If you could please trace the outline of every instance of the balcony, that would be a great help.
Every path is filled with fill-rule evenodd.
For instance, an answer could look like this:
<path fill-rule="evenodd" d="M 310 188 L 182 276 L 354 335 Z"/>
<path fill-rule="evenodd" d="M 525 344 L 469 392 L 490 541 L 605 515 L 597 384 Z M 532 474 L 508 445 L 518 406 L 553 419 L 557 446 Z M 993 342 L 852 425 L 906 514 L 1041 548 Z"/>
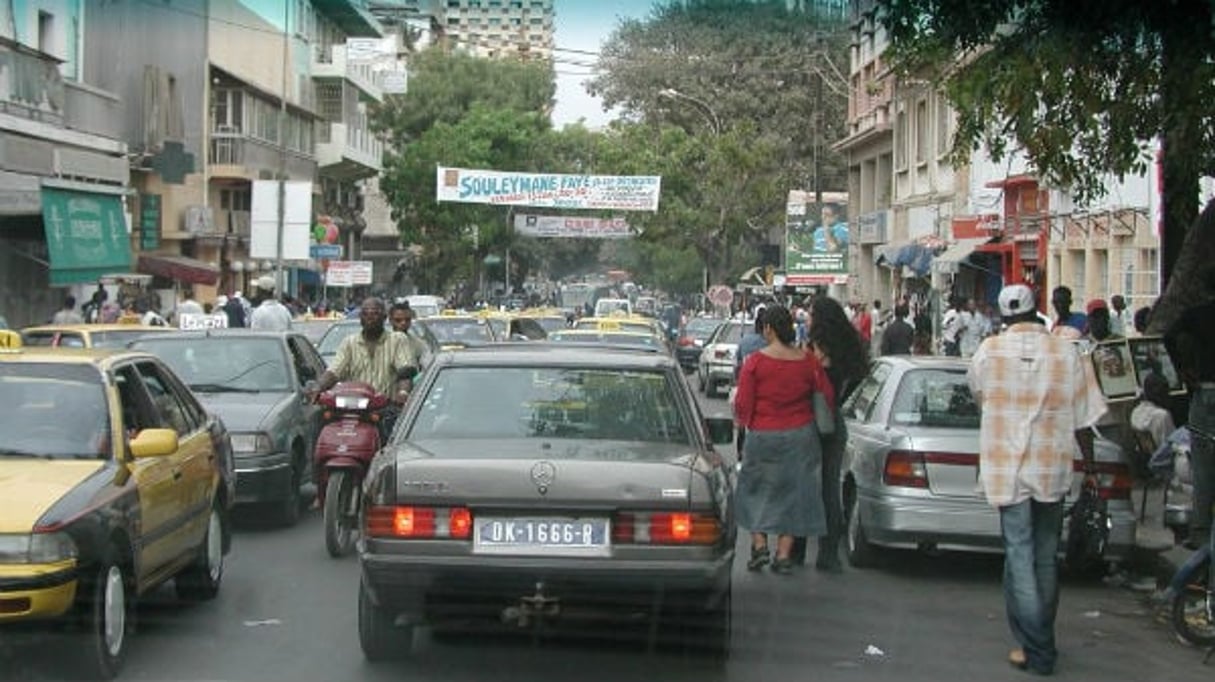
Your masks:
<path fill-rule="evenodd" d="M 70 129 L 114 139 L 122 139 L 125 135 L 125 122 L 122 101 L 118 96 L 95 87 L 72 81 L 64 81 L 66 104 L 64 116 L 64 126 Z"/>
<path fill-rule="evenodd" d="M 239 132 L 225 131 L 211 132 L 208 162 L 211 177 L 220 178 L 252 180 L 261 179 L 272 179 L 279 174 L 280 167 L 284 168 L 288 179 L 312 179 L 315 173 L 316 163 L 313 158 L 290 150 L 284 154 L 279 146 Z"/>
<path fill-rule="evenodd" d="M 316 80 L 344 80 L 352 84 L 360 93 L 360 99 L 383 102 L 383 80 L 382 75 L 374 71 L 370 64 L 351 61 L 348 57 L 347 48 L 345 44 L 327 46 L 318 46 L 313 52 L 313 62 L 311 66 L 312 77 Z"/>
<path fill-rule="evenodd" d="M 369 9 L 368 0 L 314 0 L 313 5 L 322 13 L 335 23 L 342 32 L 351 37 L 357 37 L 378 38 L 383 36 L 383 27 Z"/>
<path fill-rule="evenodd" d="M 318 124 L 317 157 L 321 173 L 328 176 L 345 180 L 352 180 L 370 177 L 378 174 L 382 168 L 383 143 L 373 135 L 364 120 L 357 125 L 338 122 Z"/>
<path fill-rule="evenodd" d="M 0 79 L 0 112 L 61 127 L 64 121 L 65 99 L 65 87 L 57 60 L 7 40 L 0 40 Z"/>

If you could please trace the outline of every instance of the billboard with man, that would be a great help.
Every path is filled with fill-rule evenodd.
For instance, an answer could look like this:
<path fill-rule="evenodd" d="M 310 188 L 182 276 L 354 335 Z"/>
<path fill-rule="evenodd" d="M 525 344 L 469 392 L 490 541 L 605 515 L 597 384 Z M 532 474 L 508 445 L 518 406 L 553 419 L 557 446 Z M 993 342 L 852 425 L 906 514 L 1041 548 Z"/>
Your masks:
<path fill-rule="evenodd" d="M 822 193 L 822 203 L 815 202 L 811 193 L 791 190 L 787 207 L 785 250 L 785 268 L 788 285 L 821 284 L 842 284 L 847 282 L 850 234 L 847 215 L 847 193 Z"/>

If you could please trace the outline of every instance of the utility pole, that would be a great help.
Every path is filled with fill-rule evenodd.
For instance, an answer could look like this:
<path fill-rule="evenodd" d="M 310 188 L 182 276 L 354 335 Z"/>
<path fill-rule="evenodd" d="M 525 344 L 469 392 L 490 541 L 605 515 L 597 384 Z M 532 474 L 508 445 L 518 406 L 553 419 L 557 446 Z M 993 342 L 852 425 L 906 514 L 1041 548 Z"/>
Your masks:
<path fill-rule="evenodd" d="M 275 276 L 276 294 L 281 297 L 285 290 L 285 281 L 283 263 L 283 246 L 285 227 L 286 192 L 285 188 L 287 153 L 287 114 L 288 76 L 290 69 L 290 0 L 284 0 L 284 16 L 282 62 L 281 94 L 278 129 L 279 163 L 277 182 L 278 193 L 277 210 Z"/>

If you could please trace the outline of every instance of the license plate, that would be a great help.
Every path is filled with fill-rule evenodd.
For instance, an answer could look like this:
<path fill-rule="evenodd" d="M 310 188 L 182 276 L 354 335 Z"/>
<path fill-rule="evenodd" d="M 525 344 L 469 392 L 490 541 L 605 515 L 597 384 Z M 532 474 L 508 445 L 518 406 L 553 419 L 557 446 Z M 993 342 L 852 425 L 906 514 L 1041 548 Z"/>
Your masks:
<path fill-rule="evenodd" d="M 609 520 L 602 518 L 491 518 L 477 518 L 474 537 L 474 552 L 492 554 L 594 556 L 607 555 L 610 544 Z"/>

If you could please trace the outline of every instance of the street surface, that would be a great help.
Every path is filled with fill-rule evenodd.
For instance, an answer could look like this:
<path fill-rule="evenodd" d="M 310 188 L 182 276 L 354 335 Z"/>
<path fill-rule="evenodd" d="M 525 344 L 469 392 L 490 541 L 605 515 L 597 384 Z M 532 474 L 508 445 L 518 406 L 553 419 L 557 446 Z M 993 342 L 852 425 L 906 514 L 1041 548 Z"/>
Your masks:
<path fill-rule="evenodd" d="M 648 649 L 645 628 L 580 631 L 582 635 L 533 638 L 518 634 L 453 632 L 435 639 L 428 630 L 417 633 L 415 656 L 410 660 L 371 665 L 363 660 L 356 629 L 357 557 L 333 560 L 325 552 L 319 513 L 310 511 L 296 528 L 283 529 L 259 525 L 246 518 L 239 523 L 220 595 L 214 603 L 179 604 L 170 586 L 142 605 L 122 680 L 329 682 L 340 680 L 511 682 L 652 680 L 657 682 L 891 680 L 909 682 L 1030 679 L 1004 662 L 1012 642 L 1004 617 L 998 556 L 894 552 L 882 568 L 830 576 L 805 568 L 789 576 L 747 572 L 739 560 L 735 571 L 733 656 L 724 669 L 673 648 Z M 1108 682 L 1116 680 L 1210 680 L 1215 668 L 1201 665 L 1203 652 L 1177 644 L 1165 625 L 1153 621 L 1139 595 L 1098 582 L 1063 584 L 1058 628 L 1061 654 L 1057 675 L 1062 679 Z M 23 636 L 0 641 L 0 680 L 64 680 L 63 659 L 71 652 L 51 638 Z M 711 400 L 705 410 L 724 413 L 725 400 Z"/>

